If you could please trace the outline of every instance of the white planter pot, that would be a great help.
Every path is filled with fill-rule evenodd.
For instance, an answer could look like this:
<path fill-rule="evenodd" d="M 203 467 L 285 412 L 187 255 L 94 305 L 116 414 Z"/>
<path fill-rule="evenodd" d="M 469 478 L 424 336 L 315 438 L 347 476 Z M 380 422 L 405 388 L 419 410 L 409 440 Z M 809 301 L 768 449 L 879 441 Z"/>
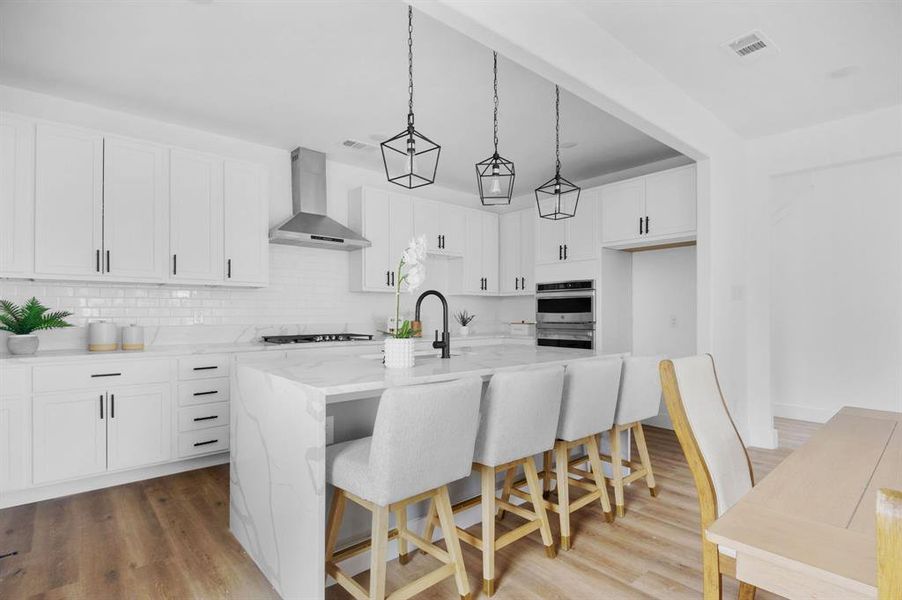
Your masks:
<path fill-rule="evenodd" d="M 12 335 L 7 338 L 7 344 L 9 352 L 14 355 L 29 355 L 33 354 L 37 351 L 39 344 L 39 340 L 37 336 L 32 333 L 27 335 Z"/>
<path fill-rule="evenodd" d="M 412 338 L 401 339 L 393 338 L 389 338 L 385 340 L 384 351 L 385 357 L 384 361 L 387 368 L 409 368 L 414 366 L 415 362 L 414 345 L 416 341 Z"/>
<path fill-rule="evenodd" d="M 467 326 L 461 326 L 459 329 L 459 334 L 461 337 L 465 337 L 469 335 L 469 327 Z"/>

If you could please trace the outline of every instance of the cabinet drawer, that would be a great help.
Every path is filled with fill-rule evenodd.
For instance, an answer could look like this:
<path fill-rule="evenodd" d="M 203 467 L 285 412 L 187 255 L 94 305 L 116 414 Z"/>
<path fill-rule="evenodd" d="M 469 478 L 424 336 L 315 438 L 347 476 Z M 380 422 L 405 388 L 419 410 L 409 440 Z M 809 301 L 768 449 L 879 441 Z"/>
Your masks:
<path fill-rule="evenodd" d="M 94 361 L 70 365 L 38 366 L 34 367 L 34 389 L 36 393 L 88 388 L 106 388 L 113 386 L 165 382 L 169 382 L 169 360 L 113 361 Z"/>
<path fill-rule="evenodd" d="M 178 374 L 179 380 L 190 380 L 226 377 L 229 375 L 229 359 L 228 355 L 202 355 L 183 358 L 178 360 Z"/>
<path fill-rule="evenodd" d="M 208 404 L 182 408 L 178 412 L 179 432 L 185 432 L 224 426 L 228 425 L 229 421 L 229 403 L 217 402 L 219 403 Z"/>
<path fill-rule="evenodd" d="M 179 456 L 183 457 L 227 450 L 229 447 L 229 426 L 224 426 L 183 433 L 179 433 Z"/>
<path fill-rule="evenodd" d="M 11 396 L 18 396 L 30 394 L 30 368 L 8 368 L 0 367 L 0 397 Z"/>
<path fill-rule="evenodd" d="M 178 383 L 179 391 L 179 406 L 187 406 L 217 402 L 227 402 L 229 398 L 230 382 L 229 378 L 218 378 L 184 382 Z"/>

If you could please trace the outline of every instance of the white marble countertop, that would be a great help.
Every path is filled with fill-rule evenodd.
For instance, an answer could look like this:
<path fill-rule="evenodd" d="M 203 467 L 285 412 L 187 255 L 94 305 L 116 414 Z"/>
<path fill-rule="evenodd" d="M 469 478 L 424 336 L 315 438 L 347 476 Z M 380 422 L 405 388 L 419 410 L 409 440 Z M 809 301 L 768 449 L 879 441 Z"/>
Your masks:
<path fill-rule="evenodd" d="M 143 351 L 90 352 L 86 348 L 39 351 L 33 355 L 26 356 L 6 354 L 0 354 L 0 365 L 6 367 L 53 362 L 90 359 L 99 360 L 112 360 L 148 358 L 202 354 L 286 351 L 338 348 L 368 348 L 370 353 L 379 351 L 385 339 L 378 335 L 369 341 L 325 342 L 298 344 L 273 344 L 260 341 L 247 342 L 189 344 L 154 345 L 146 347 Z M 532 336 L 515 336 L 500 334 L 473 335 L 466 337 L 455 336 L 452 331 L 452 346 L 465 346 L 469 341 L 484 342 L 491 340 L 532 340 Z M 417 344 L 427 346 L 431 343 L 431 339 L 422 338 Z"/>
<path fill-rule="evenodd" d="M 388 369 L 384 367 L 380 353 L 371 351 L 354 354 L 346 352 L 315 357 L 292 357 L 263 364 L 252 364 L 245 366 L 268 374 L 298 382 L 328 396 L 352 395 L 358 398 L 369 393 L 374 396 L 387 387 L 451 380 L 468 375 L 489 376 L 500 370 L 524 368 L 540 365 L 565 364 L 602 355 L 593 350 L 588 350 L 542 347 L 519 343 L 504 343 L 468 346 L 458 339 L 456 344 L 452 341 L 451 359 L 441 359 L 439 351 L 433 350 L 417 356 L 415 367 L 408 369 Z"/>

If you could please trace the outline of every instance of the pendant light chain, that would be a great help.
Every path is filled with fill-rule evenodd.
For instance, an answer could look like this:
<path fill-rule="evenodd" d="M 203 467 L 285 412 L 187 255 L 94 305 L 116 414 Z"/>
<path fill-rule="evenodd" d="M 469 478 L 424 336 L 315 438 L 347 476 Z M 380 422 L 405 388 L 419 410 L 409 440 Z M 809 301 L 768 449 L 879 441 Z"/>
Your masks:
<path fill-rule="evenodd" d="M 494 154 L 498 155 L 498 110 L 499 106 L 498 89 L 498 69 L 497 52 L 493 52 L 493 65 L 494 87 L 494 112 L 493 116 L 494 122 Z"/>
<path fill-rule="evenodd" d="M 560 106 L 560 95 L 559 88 L 556 84 L 555 88 L 556 98 L 555 106 L 556 118 L 556 176 L 559 177 L 560 173 Z"/>
<path fill-rule="evenodd" d="M 413 53 L 412 36 L 413 32 L 412 17 L 412 6 L 408 5 L 408 61 L 409 67 L 408 71 L 409 81 L 408 89 L 409 97 L 409 121 L 413 121 Z"/>

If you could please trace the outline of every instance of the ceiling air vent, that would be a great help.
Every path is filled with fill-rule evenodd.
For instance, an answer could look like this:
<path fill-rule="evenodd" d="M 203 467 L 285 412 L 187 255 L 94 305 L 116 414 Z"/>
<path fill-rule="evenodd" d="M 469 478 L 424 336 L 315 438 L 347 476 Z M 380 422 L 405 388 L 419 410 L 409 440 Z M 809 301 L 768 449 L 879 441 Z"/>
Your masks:
<path fill-rule="evenodd" d="M 358 140 L 350 139 L 346 139 L 341 142 L 341 146 L 347 149 L 358 151 L 370 151 L 375 149 L 375 146 Z"/>
<path fill-rule="evenodd" d="M 755 31 L 728 42 L 722 46 L 736 56 L 744 60 L 753 57 L 757 57 L 763 54 L 767 54 L 776 50 L 776 48 L 772 41 L 759 31 Z"/>

